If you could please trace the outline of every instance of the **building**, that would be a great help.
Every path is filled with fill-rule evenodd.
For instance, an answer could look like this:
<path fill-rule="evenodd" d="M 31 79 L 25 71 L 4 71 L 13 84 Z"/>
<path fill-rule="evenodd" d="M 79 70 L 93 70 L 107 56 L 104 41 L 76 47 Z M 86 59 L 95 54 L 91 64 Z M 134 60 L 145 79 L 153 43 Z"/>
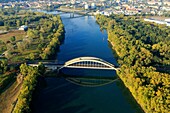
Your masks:
<path fill-rule="evenodd" d="M 166 26 L 170 26 L 170 22 L 169 22 L 166 20 L 170 20 L 170 19 L 165 19 L 165 21 L 158 20 L 152 19 L 146 19 L 145 17 L 144 21 L 153 22 L 159 24 L 165 24 Z"/>
<path fill-rule="evenodd" d="M 24 31 L 28 30 L 28 26 L 24 25 L 20 26 L 21 27 L 17 30 L 24 30 Z"/>
<path fill-rule="evenodd" d="M 85 4 L 84 8 L 85 6 L 85 10 L 89 9 L 89 5 L 87 4 Z"/>
<path fill-rule="evenodd" d="M 96 4 L 94 3 L 91 4 L 91 9 L 95 9 L 96 8 Z"/>
<path fill-rule="evenodd" d="M 170 1 L 166 1 L 165 3 L 164 1 L 164 5 L 166 5 L 170 6 Z"/>

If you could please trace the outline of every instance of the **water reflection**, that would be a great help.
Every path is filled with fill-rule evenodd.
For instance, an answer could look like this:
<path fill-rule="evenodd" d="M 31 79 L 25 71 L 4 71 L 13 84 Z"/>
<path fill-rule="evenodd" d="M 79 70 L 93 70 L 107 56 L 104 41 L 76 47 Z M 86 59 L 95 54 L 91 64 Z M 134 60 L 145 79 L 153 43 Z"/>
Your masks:
<path fill-rule="evenodd" d="M 99 83 L 96 79 L 96 75 L 100 75 L 101 78 L 106 77 L 113 77 L 114 73 L 110 74 L 106 72 L 102 75 L 100 71 L 94 70 L 95 75 L 90 72 L 86 71 L 81 72 L 74 70 L 71 71 L 76 72 L 76 74 L 71 74 L 74 75 L 74 81 L 71 76 L 67 76 L 67 79 L 54 77 L 55 78 L 45 78 L 46 87 L 41 89 L 40 90 L 36 99 L 33 106 L 34 107 L 33 112 L 36 113 L 134 113 L 138 111 L 130 105 L 128 101 L 123 94 L 123 89 L 119 88 L 119 86 L 114 82 L 110 84 L 99 86 L 101 87 L 83 87 L 79 85 L 75 85 L 76 81 L 78 84 L 83 77 L 83 84 L 87 84 L 91 83 L 94 85 L 96 80 Z M 114 57 L 107 41 L 107 32 L 105 31 L 102 33 L 99 26 L 95 22 L 95 18 L 91 16 L 87 17 L 84 17 L 68 19 L 69 14 L 62 14 L 61 17 L 65 27 L 66 32 L 65 37 L 64 43 L 60 47 L 60 51 L 56 56 L 59 61 L 63 61 L 65 62 L 71 59 L 78 57 L 87 56 L 91 56 L 101 58 L 115 65 L 117 65 L 116 59 Z M 72 80 L 75 83 L 68 82 L 68 80 Z M 85 80 L 88 76 L 92 77 Z M 86 77 L 83 76 L 85 73 Z"/>
<path fill-rule="evenodd" d="M 60 77 L 63 77 L 68 81 L 72 83 L 80 86 L 91 87 L 96 87 L 101 86 L 112 83 L 119 79 L 116 75 L 116 71 L 112 70 L 103 70 L 87 69 L 74 69 L 64 68 L 60 73 Z"/>

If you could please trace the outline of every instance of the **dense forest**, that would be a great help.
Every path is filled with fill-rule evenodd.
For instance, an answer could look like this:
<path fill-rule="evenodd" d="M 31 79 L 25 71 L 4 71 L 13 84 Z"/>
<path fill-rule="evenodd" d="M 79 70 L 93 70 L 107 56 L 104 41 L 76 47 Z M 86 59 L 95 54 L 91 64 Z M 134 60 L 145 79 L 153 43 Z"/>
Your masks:
<path fill-rule="evenodd" d="M 168 113 L 170 110 L 170 52 L 170 29 L 164 25 L 156 25 L 158 24 L 144 22 L 141 18 L 132 16 L 117 15 L 113 15 L 108 17 L 101 15 L 97 15 L 97 21 L 102 28 L 106 28 L 108 32 L 108 36 L 109 40 L 112 45 L 114 50 L 115 50 L 118 57 L 118 62 L 120 65 L 120 69 L 118 72 L 118 74 L 126 86 L 130 91 L 136 100 L 140 105 L 146 113 Z"/>

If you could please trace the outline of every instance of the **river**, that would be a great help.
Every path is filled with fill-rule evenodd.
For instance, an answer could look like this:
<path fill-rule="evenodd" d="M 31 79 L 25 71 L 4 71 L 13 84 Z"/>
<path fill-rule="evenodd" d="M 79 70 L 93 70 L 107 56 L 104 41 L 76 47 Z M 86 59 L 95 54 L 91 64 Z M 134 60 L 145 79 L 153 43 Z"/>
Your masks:
<path fill-rule="evenodd" d="M 50 77 L 45 79 L 46 83 L 46 87 L 40 90 L 38 96 L 34 99 L 33 110 L 34 113 L 135 113 L 139 113 L 136 108 L 137 104 L 135 106 L 131 97 L 127 96 L 129 93 L 119 80 L 109 84 L 96 87 L 88 87 L 77 85 L 68 81 L 63 78 Z M 64 62 L 77 57 L 88 56 L 96 57 L 101 58 L 115 65 L 117 65 L 116 59 L 115 59 L 111 48 L 107 40 L 107 31 L 100 31 L 100 27 L 96 22 L 95 17 L 91 16 L 88 16 L 76 18 L 68 18 L 70 14 L 61 14 L 62 20 L 64 24 L 66 32 L 65 39 L 58 52 L 56 58 L 59 62 L 60 61 Z M 81 76 L 81 72 L 77 72 L 80 74 Z"/>

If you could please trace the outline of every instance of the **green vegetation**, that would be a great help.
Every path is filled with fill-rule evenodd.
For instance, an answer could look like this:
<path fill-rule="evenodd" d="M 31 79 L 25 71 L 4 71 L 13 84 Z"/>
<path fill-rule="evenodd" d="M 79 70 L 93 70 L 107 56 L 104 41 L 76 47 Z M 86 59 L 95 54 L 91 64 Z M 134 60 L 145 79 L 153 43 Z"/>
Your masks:
<path fill-rule="evenodd" d="M 64 33 L 64 25 L 63 25 L 60 17 L 58 16 L 59 17 L 54 17 L 51 19 L 55 22 L 58 22 L 58 27 L 57 29 L 53 29 L 53 34 L 48 35 L 47 39 L 48 38 L 52 40 L 50 42 L 46 47 L 45 49 L 44 47 L 43 53 L 40 55 L 42 59 L 49 59 L 50 56 L 56 53 L 55 52 L 55 51 L 57 47 L 58 47 L 64 36 L 63 37 Z M 46 28 L 43 28 L 41 29 L 42 31 L 47 30 Z M 43 35 L 41 38 L 43 39 Z M 41 46 L 40 44 L 39 46 Z"/>
<path fill-rule="evenodd" d="M 12 70 L 8 69 L 7 64 L 7 60 L 5 59 L 0 59 L 0 93 L 12 82 L 15 80 L 16 73 L 15 70 L 11 69 Z"/>
<path fill-rule="evenodd" d="M 0 73 L 5 73 L 7 70 L 7 60 L 5 59 L 0 59 Z"/>
<path fill-rule="evenodd" d="M 0 34 L 0 54 L 4 54 L 6 58 L 10 60 L 10 62 L 21 62 L 25 60 L 46 59 L 50 58 L 54 54 L 58 47 L 64 36 L 64 27 L 61 20 L 60 16 L 56 16 L 42 13 L 35 12 L 21 11 L 16 11 L 12 9 L 7 9 L 7 11 L 3 9 L 1 13 L 2 17 L 0 17 L 0 25 L 3 28 L 7 27 L 11 29 L 7 30 L 7 32 Z M 27 25 L 29 29 L 27 30 L 29 31 L 20 31 L 16 30 L 22 25 Z"/>
<path fill-rule="evenodd" d="M 31 111 L 30 108 L 30 103 L 32 99 L 32 94 L 35 89 L 37 81 L 37 77 L 40 75 L 39 70 L 39 68 L 37 67 L 33 67 L 25 65 L 27 64 L 22 64 L 20 67 L 20 71 L 22 75 L 23 77 L 24 75 L 24 78 L 20 92 L 19 96 L 13 111 L 11 112 L 16 113 L 27 113 Z"/>
<path fill-rule="evenodd" d="M 9 84 L 15 80 L 17 73 L 18 67 L 17 69 L 15 64 L 19 64 L 28 60 L 43 59 L 50 59 L 56 52 L 60 44 L 64 37 L 64 27 L 61 20 L 60 16 L 41 13 L 35 12 L 22 11 L 11 9 L 0 9 L 0 56 L 6 57 L 1 60 L 0 58 L 0 92 L 1 92 L 11 101 L 5 103 L 0 109 L 0 111 L 7 111 L 7 105 L 10 111 L 14 105 L 13 113 L 21 113 L 30 112 L 30 103 L 32 98 L 32 94 L 35 89 L 37 81 L 37 77 L 44 74 L 45 68 L 42 64 L 38 67 L 30 67 L 23 63 L 20 67 L 20 73 L 17 77 L 17 83 L 12 85 L 17 87 L 17 91 L 12 93 L 14 98 L 10 100 L 10 95 L 11 94 L 7 95 L 8 91 L 4 93 L 4 88 L 8 88 Z M 24 31 L 19 31 L 18 28 L 22 25 L 28 25 L 28 30 Z M 19 89 L 21 85 L 21 90 Z M 1 102 L 1 106 L 2 104 L 4 102 Z M 0 96 L 3 97 L 5 96 Z"/>
<path fill-rule="evenodd" d="M 43 15 L 40 13 L 35 13 L 23 10 L 17 10 L 13 8 L 9 8 L 11 9 L 0 9 L 0 26 L 1 26 L 0 28 L 3 28 L 0 30 L 7 30 L 7 31 L 11 29 L 15 29 L 21 26 L 22 25 L 27 25 L 33 22 L 34 21 L 39 21 L 42 17 Z"/>
<path fill-rule="evenodd" d="M 15 95 L 11 95 L 15 93 L 14 89 L 13 91 L 8 91 L 10 90 L 8 89 L 12 89 L 10 88 L 17 85 L 13 83 L 17 80 L 16 79 L 17 72 L 14 66 L 8 66 L 8 64 L 7 59 L 0 59 L 0 112 L 3 112 L 1 113 L 6 112 L 10 110 L 8 109 L 9 108 L 13 105 L 11 104 L 13 100 L 15 97 Z M 10 92 L 10 94 L 8 93 Z M 8 106 L 8 108 L 6 107 Z M 9 102 L 11 103 L 8 103 Z"/>
<path fill-rule="evenodd" d="M 0 76 L 0 93 L 13 81 L 15 80 L 16 73 L 7 73 Z"/>
<path fill-rule="evenodd" d="M 141 106 L 146 113 L 168 113 L 170 110 L 170 105 L 169 107 L 170 101 L 170 77 L 169 70 L 164 70 L 163 69 L 161 73 L 157 67 L 169 67 L 170 63 L 170 31 L 169 27 L 162 25 L 157 25 L 152 23 L 148 23 L 143 21 L 139 18 L 133 16 L 115 15 L 110 16 L 112 17 L 107 17 L 100 15 L 97 16 L 97 21 L 100 25 L 105 27 L 103 28 L 107 28 L 109 41 L 110 41 L 114 49 L 119 57 L 118 62 L 120 65 L 120 70 L 118 74 L 124 83 L 126 87 L 128 87 L 130 91 L 136 100 Z"/>
<path fill-rule="evenodd" d="M 11 86 L 7 88 L 3 91 L 4 92 L 0 94 L 0 113 L 11 113 L 12 110 L 14 105 L 15 105 L 15 103 L 20 92 L 19 91 L 21 87 L 21 83 L 17 81 L 15 83 L 14 80 L 12 84 L 9 85 Z"/>

